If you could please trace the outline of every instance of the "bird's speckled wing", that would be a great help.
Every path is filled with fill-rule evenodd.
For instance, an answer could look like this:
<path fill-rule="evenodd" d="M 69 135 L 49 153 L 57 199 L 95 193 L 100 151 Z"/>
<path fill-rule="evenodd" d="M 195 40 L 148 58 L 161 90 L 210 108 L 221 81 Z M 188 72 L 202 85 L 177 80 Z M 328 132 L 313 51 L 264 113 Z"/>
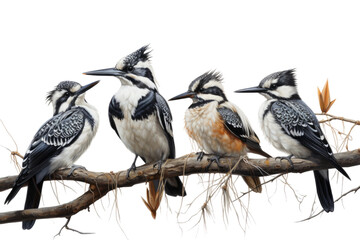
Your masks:
<path fill-rule="evenodd" d="M 333 165 L 341 172 L 346 176 L 348 176 L 341 166 L 337 163 L 330 146 L 324 135 L 322 131 L 315 115 L 312 111 L 304 102 L 300 100 L 294 101 L 276 101 L 271 105 L 270 110 L 273 115 L 275 119 L 282 128 L 285 133 L 290 136 L 297 140 L 304 146 L 312 151 L 315 155 L 319 155 L 328 160 Z"/>
<path fill-rule="evenodd" d="M 255 133 L 250 129 L 245 129 L 244 123 L 243 122 L 241 118 L 237 113 L 230 109 L 226 107 L 221 107 L 217 109 L 217 110 L 222 118 L 227 129 L 238 138 L 245 143 L 250 150 L 255 153 L 262 155 L 266 157 L 270 157 L 270 155 L 263 151 L 260 146 L 258 139 Z"/>
<path fill-rule="evenodd" d="M 75 108 L 56 115 L 45 123 L 37 132 L 24 157 L 23 165 L 23 169 L 17 180 L 17 184 L 23 184 L 41 171 L 46 171 L 50 164 L 50 159 L 60 153 L 63 147 L 65 147 L 73 142 L 80 135 L 85 123 L 85 117 L 82 109 Z"/>

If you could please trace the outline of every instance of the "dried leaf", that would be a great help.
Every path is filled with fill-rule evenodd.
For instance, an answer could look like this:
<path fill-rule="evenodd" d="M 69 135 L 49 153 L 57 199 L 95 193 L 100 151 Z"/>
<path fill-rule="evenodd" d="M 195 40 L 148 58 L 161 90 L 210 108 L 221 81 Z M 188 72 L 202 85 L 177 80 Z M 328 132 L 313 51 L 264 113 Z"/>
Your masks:
<path fill-rule="evenodd" d="M 141 197 L 144 203 L 150 212 L 151 210 L 152 212 L 152 210 L 150 206 L 145 199 Z"/>
<path fill-rule="evenodd" d="M 327 80 L 324 87 L 322 91 L 322 94 L 324 105 L 326 108 L 329 106 L 330 100 L 330 93 L 329 89 L 328 80 Z"/>
<path fill-rule="evenodd" d="M 335 100 L 330 101 L 330 93 L 328 80 L 327 80 L 322 90 L 322 92 L 321 93 L 318 87 L 318 91 L 319 103 L 322 113 L 326 113 L 328 112 L 335 101 Z"/>
<path fill-rule="evenodd" d="M 143 201 L 146 206 L 151 213 L 152 216 L 155 220 L 156 218 L 156 212 L 160 205 L 162 197 L 163 191 L 161 184 L 160 183 L 158 191 L 155 190 L 155 186 L 153 182 L 151 182 L 153 181 L 149 182 L 149 188 L 147 189 L 146 190 L 147 201 L 146 201 L 142 198 Z"/>
<path fill-rule="evenodd" d="M 322 95 L 322 94 L 319 88 L 318 89 L 318 95 L 320 108 L 323 113 L 325 109 L 323 100 Z"/>
<path fill-rule="evenodd" d="M 337 99 L 335 99 L 331 101 L 329 105 L 327 110 L 329 110 L 335 101 Z"/>

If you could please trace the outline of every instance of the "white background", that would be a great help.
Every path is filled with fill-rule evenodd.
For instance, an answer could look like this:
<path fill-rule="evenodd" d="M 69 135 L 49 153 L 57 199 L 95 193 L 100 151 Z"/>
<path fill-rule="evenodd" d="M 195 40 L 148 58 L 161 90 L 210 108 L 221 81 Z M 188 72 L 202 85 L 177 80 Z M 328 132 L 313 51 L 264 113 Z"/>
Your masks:
<path fill-rule="evenodd" d="M 87 101 L 96 106 L 100 114 L 100 128 L 89 149 L 77 162 L 93 171 L 117 171 L 129 168 L 133 160 L 133 154 L 127 150 L 110 127 L 107 116 L 108 102 L 121 84 L 116 78 L 85 76 L 81 72 L 111 67 L 122 57 L 147 44 L 151 44 L 153 65 L 161 94 L 167 99 L 185 91 L 192 80 L 206 71 L 215 69 L 223 73 L 225 90 L 229 99 L 239 105 L 247 115 L 260 138 L 264 149 L 274 156 L 283 155 L 268 144 L 261 132 L 258 120 L 258 108 L 265 99 L 259 95 L 234 94 L 234 90 L 257 85 L 262 78 L 273 72 L 296 67 L 300 95 L 315 112 L 319 112 L 316 86 L 322 88 L 327 78 L 330 82 L 331 97 L 337 99 L 330 113 L 360 120 L 358 107 L 360 46 L 359 26 L 360 20 L 359 9 L 354 1 L 342 1 L 338 4 L 332 1 L 300 1 L 293 3 L 286 1 L 231 1 L 219 3 L 212 1 L 181 1 L 174 3 L 166 1 L 63 1 L 56 3 L 48 1 L 4 1 L 0 3 L 0 116 L 17 142 L 20 152 L 24 153 L 37 129 L 52 115 L 52 108 L 45 103 L 45 94 L 62 80 L 75 80 L 83 85 L 101 78 L 101 83 L 87 93 Z M 81 235 L 65 230 L 58 239 L 97 239 L 109 237 L 136 239 L 230 239 L 275 239 L 354 239 L 358 236 L 359 194 L 349 194 L 342 203 L 336 203 L 334 213 L 324 214 L 308 222 L 296 223 L 310 215 L 312 204 L 316 198 L 315 209 L 321 209 L 315 194 L 314 174 L 291 174 L 288 179 L 295 191 L 306 196 L 301 206 L 296 201 L 292 190 L 279 181 L 269 184 L 262 194 L 251 194 L 249 209 L 251 216 L 247 222 L 236 201 L 240 224 L 231 209 L 228 224 L 224 224 L 220 193 L 214 200 L 211 207 L 213 214 L 207 218 L 206 228 L 202 222 L 196 225 L 199 215 L 184 224 L 202 206 L 206 196 L 201 196 L 187 213 L 183 213 L 190 202 L 204 190 L 201 178 L 195 175 L 189 177 L 186 187 L 188 195 L 184 200 L 182 209 L 180 198 L 168 198 L 168 204 L 163 200 L 157 219 L 153 220 L 142 202 L 141 197 L 145 197 L 145 184 L 121 190 L 117 195 L 120 219 L 116 219 L 113 192 L 90 208 L 90 212 L 82 211 L 71 219 L 70 226 L 84 232 L 94 232 L 94 235 Z M 20 223 L 0 225 L 1 238 L 51 239 L 65 222 L 65 219 L 38 220 L 31 231 L 23 231 Z M 173 125 L 178 157 L 197 150 L 191 143 L 184 130 L 183 115 L 191 100 L 170 102 L 174 120 Z M 358 167 L 345 169 L 352 178 L 351 182 L 335 176 L 331 181 L 335 199 L 343 192 L 359 185 Z M 69 184 L 76 192 L 56 183 L 60 202 L 65 203 L 77 197 L 87 189 L 83 184 Z M 2 205 L 9 191 L 0 193 L 0 212 L 23 209 L 26 190 L 22 189 L 10 205 Z M 18 174 L 10 160 L 8 151 L 0 147 L 0 177 Z M 52 206 L 58 203 L 48 182 L 44 185 L 42 206 Z M 0 145 L 16 149 L 5 132 L 0 126 Z M 350 143 L 350 150 L 359 147 L 359 129 L 353 132 L 354 141 Z M 247 190 L 243 181 L 238 180 L 236 186 L 238 191 L 243 192 Z M 239 224 L 247 227 L 245 233 Z M 204 174 L 204 181 L 208 181 L 208 176 Z M 248 205 L 248 198 L 242 201 Z M 328 130 L 328 139 L 332 138 Z M 332 177 L 336 171 L 331 170 Z"/>

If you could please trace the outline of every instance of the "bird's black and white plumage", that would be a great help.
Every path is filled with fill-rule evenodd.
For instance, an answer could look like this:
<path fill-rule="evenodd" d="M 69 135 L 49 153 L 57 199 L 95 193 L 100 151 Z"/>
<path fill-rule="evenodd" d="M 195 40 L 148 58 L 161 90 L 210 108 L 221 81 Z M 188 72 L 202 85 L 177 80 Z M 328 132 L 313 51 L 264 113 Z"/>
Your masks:
<path fill-rule="evenodd" d="M 50 92 L 46 99 L 53 104 L 54 110 L 54 116 L 42 125 L 35 135 L 24 157 L 21 171 L 11 191 L 5 201 L 5 203 L 9 203 L 17 194 L 24 184 L 28 184 L 27 194 L 24 209 L 38 208 L 41 196 L 41 192 L 43 184 L 43 179 L 58 169 L 63 168 L 71 167 L 74 163 L 88 147 L 96 133 L 98 126 L 98 115 L 96 109 L 85 101 L 84 96 L 86 91 L 98 83 L 98 81 L 82 87 L 78 83 L 70 81 L 65 81 L 58 84 L 53 91 Z M 28 221 L 23 221 L 23 229 L 31 229 L 36 220 L 30 220 Z"/>
<path fill-rule="evenodd" d="M 172 128 L 172 118 L 169 106 L 166 101 L 160 94 L 157 88 L 154 73 L 150 61 L 150 54 L 147 46 L 145 46 L 119 60 L 115 68 L 103 69 L 94 71 L 86 72 L 87 75 L 108 76 L 115 76 L 121 81 L 121 87 L 111 100 L 109 107 L 109 118 L 111 126 L 127 148 L 135 154 L 135 160 L 128 172 L 128 176 L 131 170 L 135 168 L 135 163 L 138 156 L 142 158 L 145 163 L 159 163 L 160 167 L 162 162 L 169 158 L 171 159 L 175 158 L 175 147 Z M 166 179 L 165 184 L 165 193 L 171 196 L 185 196 L 186 194 L 179 177 Z M 155 188 L 158 189 L 159 181 L 154 180 Z"/>
<path fill-rule="evenodd" d="M 342 167 L 337 163 L 330 146 L 323 133 L 316 117 L 312 110 L 302 101 L 298 93 L 294 74 L 294 70 L 288 70 L 271 74 L 263 79 L 260 83 L 258 87 L 249 88 L 236 91 L 237 92 L 258 92 L 267 98 L 259 112 L 259 117 L 265 134 L 274 147 L 282 151 L 301 158 L 306 158 L 314 161 L 318 159 L 329 162 L 332 165 L 345 176 L 350 179 L 348 175 Z M 334 203 L 328 174 L 328 170 L 316 170 L 314 173 L 318 197 L 323 208 L 327 212 L 334 210 Z"/>
<path fill-rule="evenodd" d="M 260 148 L 260 141 L 251 126 L 249 121 L 244 113 L 234 104 L 228 100 L 224 92 L 221 73 L 211 71 L 203 74 L 191 82 L 189 86 L 188 91 L 172 98 L 169 100 L 174 100 L 186 98 L 190 98 L 194 101 L 185 112 L 185 128 L 188 134 L 197 144 L 201 151 L 221 157 L 226 156 L 233 156 L 237 157 L 244 156 L 249 152 L 260 154 L 266 157 L 272 157 Z M 244 180 L 251 189 L 256 192 L 261 192 L 261 183 L 259 177 L 255 176 L 243 176 Z"/>

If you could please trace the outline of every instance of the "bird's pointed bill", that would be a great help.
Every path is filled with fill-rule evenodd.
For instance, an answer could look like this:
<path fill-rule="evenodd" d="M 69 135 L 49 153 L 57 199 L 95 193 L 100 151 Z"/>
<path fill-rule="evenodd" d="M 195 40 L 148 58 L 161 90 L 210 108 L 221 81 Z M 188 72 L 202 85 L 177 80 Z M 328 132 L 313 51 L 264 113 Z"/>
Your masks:
<path fill-rule="evenodd" d="M 93 87 L 101 81 L 99 80 L 97 81 L 96 81 L 81 87 L 76 93 L 78 95 L 79 95 L 85 92 Z"/>
<path fill-rule="evenodd" d="M 188 92 L 185 92 L 174 97 L 170 99 L 169 100 L 169 101 L 181 99 L 187 98 L 191 98 L 196 95 L 195 94 L 195 93 L 190 91 L 186 91 Z"/>
<path fill-rule="evenodd" d="M 258 93 L 268 91 L 264 88 L 258 87 L 249 87 L 251 88 L 246 88 L 234 91 L 237 93 L 256 93 L 256 92 Z"/>
<path fill-rule="evenodd" d="M 82 74 L 86 75 L 103 76 L 123 76 L 125 73 L 122 71 L 118 69 L 114 68 L 109 68 L 105 69 L 101 69 L 99 70 L 89 71 Z"/>

